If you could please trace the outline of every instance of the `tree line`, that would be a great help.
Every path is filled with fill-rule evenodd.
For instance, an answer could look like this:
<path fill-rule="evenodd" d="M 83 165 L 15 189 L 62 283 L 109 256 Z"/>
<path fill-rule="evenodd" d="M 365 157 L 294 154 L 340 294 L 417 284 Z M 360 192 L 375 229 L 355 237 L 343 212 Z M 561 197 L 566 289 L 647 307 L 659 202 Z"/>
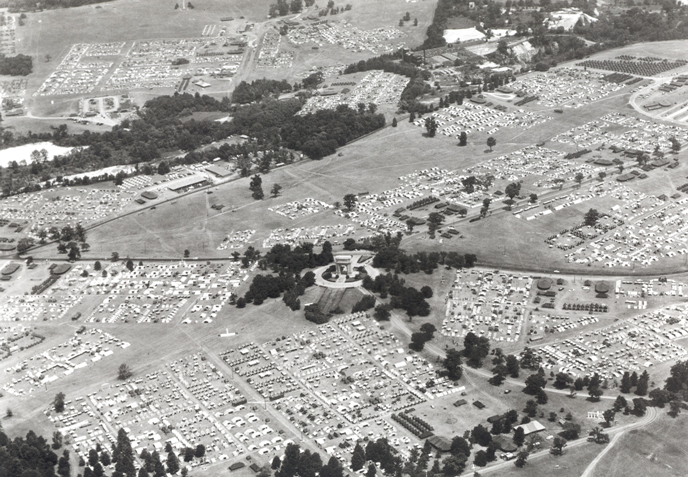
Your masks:
<path fill-rule="evenodd" d="M 16 135 L 8 130 L 3 130 L 0 139 L 1 147 L 10 147 L 35 142 L 50 141 L 60 146 L 78 148 L 69 154 L 32 166 L 14 162 L 9 168 L 0 170 L 3 195 L 39 189 L 39 183 L 59 176 L 84 172 L 117 165 L 157 162 L 164 153 L 181 150 L 190 153 L 177 162 L 192 163 L 207 159 L 211 152 L 222 158 L 242 154 L 245 158 L 250 151 L 282 150 L 286 147 L 303 152 L 312 159 L 320 159 L 350 141 L 385 126 L 384 116 L 371 111 L 357 112 L 343 105 L 334 111 L 322 111 L 302 116 L 296 116 L 302 105 L 300 100 L 279 101 L 268 97 L 257 103 L 233 108 L 228 99 L 217 100 L 209 96 L 185 94 L 160 97 L 148 101 L 139 112 L 140 119 L 124 121 L 107 132 L 97 133 L 86 131 L 80 134 L 70 134 L 66 125 L 60 125 L 50 133 Z M 205 152 L 194 152 L 197 148 L 233 135 L 246 135 L 256 139 L 249 146 L 229 145 Z M 197 111 L 216 111 L 233 113 L 233 120 L 222 123 L 208 120 L 197 121 L 185 117 Z"/>

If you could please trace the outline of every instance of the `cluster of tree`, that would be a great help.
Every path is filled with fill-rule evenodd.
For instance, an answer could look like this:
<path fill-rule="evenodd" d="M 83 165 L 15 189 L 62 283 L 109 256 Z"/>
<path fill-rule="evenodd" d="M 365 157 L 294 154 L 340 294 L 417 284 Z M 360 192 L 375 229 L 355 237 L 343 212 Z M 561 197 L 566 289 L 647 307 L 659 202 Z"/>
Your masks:
<path fill-rule="evenodd" d="M 363 296 L 358 302 L 354 304 L 350 313 L 354 313 L 366 311 L 375 307 L 376 300 L 374 296 L 370 295 Z"/>
<path fill-rule="evenodd" d="M 264 197 L 264 193 L 262 187 L 262 179 L 258 173 L 251 179 L 250 183 L 249 188 L 252 192 L 252 196 L 254 200 L 262 200 Z"/>
<path fill-rule="evenodd" d="M 152 99 L 139 111 L 140 119 L 124 121 L 110 131 L 102 133 L 69 134 L 67 125 L 60 125 L 50 133 L 34 133 L 18 136 L 7 130 L 2 131 L 0 142 L 1 147 L 11 147 L 34 142 L 49 141 L 61 146 L 76 148 L 71 153 L 37 165 L 12 164 L 9 170 L 0 170 L 3 194 L 7 195 L 24 190 L 40 190 L 40 183 L 58 177 L 117 165 L 156 161 L 160 156 L 160 152 L 179 149 L 190 152 L 185 156 L 174 160 L 167 164 L 191 164 L 218 157 L 225 159 L 236 157 L 240 169 L 246 176 L 251 168 L 250 154 L 259 151 L 273 151 L 260 161 L 260 172 L 268 172 L 271 161 L 290 162 L 294 154 L 283 149 L 287 147 L 305 152 L 309 157 L 318 159 L 333 152 L 347 142 L 384 126 L 384 116 L 373 112 L 367 107 L 363 115 L 344 106 L 335 111 L 323 111 L 303 116 L 295 116 L 302 106 L 300 99 L 280 101 L 267 97 L 258 102 L 232 109 L 231 103 L 226 97 L 219 101 L 209 96 L 181 94 Z M 196 111 L 233 111 L 233 120 L 223 123 L 207 120 L 181 119 Z M 225 145 L 200 152 L 191 152 L 203 145 L 226 138 L 231 135 L 246 135 L 256 139 L 237 145 Z M 155 169 L 148 163 L 137 169 L 142 173 L 152 173 Z"/>
<path fill-rule="evenodd" d="M 637 7 L 626 10 L 617 15 L 611 14 L 600 15 L 599 21 L 591 25 L 577 24 L 574 28 L 574 33 L 594 42 L 603 44 L 604 48 L 616 48 L 630 43 L 684 39 L 688 38 L 688 12 L 674 1 L 667 1 L 662 4 L 662 11 L 647 11 Z"/>
<path fill-rule="evenodd" d="M 25 438 L 17 437 L 12 440 L 0 429 L 0 475 L 13 476 L 34 475 L 52 477 L 56 475 L 56 465 L 58 474 L 62 477 L 68 477 L 70 473 L 69 454 L 66 449 L 61 458 L 53 451 L 45 438 L 36 435 L 33 431 L 29 431 Z"/>
<path fill-rule="evenodd" d="M 170 475 L 174 471 L 173 475 L 179 472 L 180 468 L 179 459 L 170 446 L 166 446 L 165 451 L 167 453 L 165 463 L 162 462 L 160 455 L 156 449 L 152 453 L 145 449 L 141 451 L 140 457 L 142 464 L 141 470 L 139 470 L 138 477 L 164 477 L 169 473 Z M 85 472 L 83 477 L 88 477 Z M 89 454 L 89 466 L 91 461 Z M 186 461 L 186 450 L 184 456 Z M 204 454 L 205 449 L 202 450 Z"/>
<path fill-rule="evenodd" d="M 384 127 L 385 123 L 385 118 L 383 114 L 375 114 L 374 108 L 369 108 L 363 111 L 354 111 L 346 105 L 340 105 L 334 110 L 321 110 L 302 116 L 292 116 L 290 120 L 285 122 L 280 129 L 280 134 L 286 147 L 301 151 L 312 159 L 319 159 L 335 152 L 337 148 L 352 140 Z"/>
<path fill-rule="evenodd" d="M 492 427 L 490 430 L 491 435 L 507 434 L 511 433 L 512 428 L 518 421 L 518 413 L 515 409 L 511 409 L 492 422 Z M 518 435 L 515 434 L 514 441 L 518 440 Z"/>
<path fill-rule="evenodd" d="M 479 337 L 472 332 L 469 332 L 464 339 L 464 349 L 462 353 L 467 360 L 467 364 L 472 367 L 477 368 L 481 367 L 484 358 L 489 354 L 490 348 L 489 339 L 485 337 Z"/>
<path fill-rule="evenodd" d="M 473 254 L 461 254 L 457 252 L 418 252 L 412 255 L 408 255 L 404 250 L 393 246 L 389 246 L 378 251 L 373 260 L 373 266 L 377 268 L 383 268 L 389 270 L 393 270 L 397 273 L 417 273 L 421 271 L 430 274 L 440 265 L 458 269 L 465 268 L 472 268 L 475 264 L 478 258 Z"/>
<path fill-rule="evenodd" d="M 337 458 L 332 456 L 326 464 L 323 463 L 319 453 L 312 453 L 309 449 L 301 450 L 298 444 L 288 444 L 285 450 L 283 459 L 281 461 L 277 458 L 273 459 L 272 468 L 276 470 L 275 477 L 314 477 L 319 474 L 322 477 L 343 477 L 343 468 Z"/>
<path fill-rule="evenodd" d="M 308 89 L 312 89 L 316 88 L 319 84 L 323 82 L 324 76 L 322 72 L 318 71 L 318 72 L 313 73 L 306 77 L 302 82 L 302 87 Z"/>
<path fill-rule="evenodd" d="M 631 388 L 636 387 L 635 394 L 641 396 L 647 396 L 649 384 L 649 376 L 646 370 L 643 372 L 639 378 L 638 374 L 634 371 L 631 375 L 627 370 L 622 377 L 620 388 L 620 391 L 627 394 L 631 392 Z"/>
<path fill-rule="evenodd" d="M 442 363 L 444 369 L 442 373 L 450 379 L 455 381 L 460 379 L 463 373 L 462 360 L 462 353 L 453 348 L 447 350 L 445 354 L 445 358 Z"/>
<path fill-rule="evenodd" d="M 33 60 L 30 56 L 19 54 L 13 57 L 9 57 L 3 54 L 0 54 L 0 75 L 21 76 L 27 76 L 33 71 Z"/>
<path fill-rule="evenodd" d="M 374 280 L 368 276 L 364 277 L 363 282 L 363 287 L 372 292 L 377 293 L 384 299 L 391 295 L 389 306 L 393 309 L 401 309 L 405 310 L 410 319 L 415 316 L 428 316 L 431 308 L 425 298 L 432 296 L 432 291 L 429 287 L 425 287 L 420 291 L 412 287 L 406 287 L 404 279 L 399 278 L 398 274 L 387 273 L 378 275 Z"/>
<path fill-rule="evenodd" d="M 250 84 L 245 81 L 240 82 L 232 93 L 231 103 L 246 104 L 259 101 L 268 96 L 277 97 L 283 93 L 292 91 L 292 86 L 285 80 L 280 81 L 264 79 L 259 79 L 251 82 Z M 285 4 L 287 0 L 282 0 Z"/>
<path fill-rule="evenodd" d="M 526 378 L 525 383 L 524 393 L 536 396 L 538 404 L 546 404 L 548 401 L 548 397 L 544 389 L 547 383 L 547 380 L 544 375 L 544 371 L 541 367 L 537 373 L 531 375 Z"/>
<path fill-rule="evenodd" d="M 315 283 L 315 276 L 312 272 L 308 272 L 301 278 L 294 274 L 267 275 L 259 274 L 254 277 L 245 295 L 237 300 L 237 308 L 244 308 L 248 302 L 256 305 L 260 305 L 266 300 L 270 298 L 279 298 L 282 293 L 286 293 L 282 301 L 293 310 L 300 309 L 300 301 L 298 297 L 305 293 L 305 289 L 311 286 Z"/>
<path fill-rule="evenodd" d="M 312 304 L 308 305 L 304 308 L 304 315 L 306 320 L 314 323 L 320 325 L 328 322 L 330 317 L 331 317 L 332 313 L 326 313 L 322 311 L 317 303 Z"/>
<path fill-rule="evenodd" d="M 268 275 L 259 274 L 254 277 L 244 297 L 238 299 L 236 303 L 237 307 L 242 308 L 248 303 L 259 305 L 269 298 L 278 298 L 284 292 L 283 302 L 294 311 L 300 309 L 300 297 L 305 293 L 305 289 L 315 284 L 315 275 L 311 270 L 300 277 L 301 272 L 305 269 L 325 265 L 333 261 L 332 247 L 329 242 L 325 242 L 319 255 L 313 252 L 313 244 L 308 243 L 297 246 L 292 250 L 291 246 L 282 244 L 275 245 L 266 254 L 264 258 L 259 259 L 260 252 L 247 249 L 250 254 L 243 257 L 242 264 L 245 268 L 257 260 L 259 268 L 264 271 L 271 270 L 275 275 Z M 238 261 L 238 255 L 233 257 Z"/>
<path fill-rule="evenodd" d="M 425 343 L 433 339 L 436 328 L 433 324 L 429 323 L 424 323 L 420 328 L 418 332 L 412 333 L 411 338 L 411 342 L 409 346 L 412 350 L 419 352 L 423 350 Z"/>
<path fill-rule="evenodd" d="M 509 375 L 513 378 L 517 378 L 519 375 L 519 363 L 517 358 L 513 355 L 504 356 L 501 348 L 497 348 L 493 351 L 495 356 L 492 361 L 494 367 L 492 370 L 493 376 L 488 380 L 490 384 L 497 386 L 501 385 L 505 380 L 507 375 Z"/>

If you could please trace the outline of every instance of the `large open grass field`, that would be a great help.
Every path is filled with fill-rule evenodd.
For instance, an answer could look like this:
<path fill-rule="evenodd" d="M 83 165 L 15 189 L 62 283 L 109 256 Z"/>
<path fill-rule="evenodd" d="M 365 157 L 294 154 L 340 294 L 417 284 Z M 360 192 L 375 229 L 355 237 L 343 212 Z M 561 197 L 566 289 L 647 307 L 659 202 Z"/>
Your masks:
<path fill-rule="evenodd" d="M 615 445 L 599 462 L 592 473 L 593 477 L 606 477 L 675 476 L 685 476 L 688 472 L 688 461 L 686 457 L 688 453 L 685 446 L 685 434 L 688 427 L 687 417 L 683 414 L 674 419 L 666 415 L 667 409 L 663 409 L 659 420 L 643 428 L 631 430 L 621 437 Z"/>
<path fill-rule="evenodd" d="M 253 246 L 260 246 L 273 229 L 347 223 L 346 219 L 334 215 L 330 209 L 291 221 L 266 208 L 310 197 L 332 204 L 343 199 L 344 194 L 366 192 L 377 193 L 400 186 L 399 176 L 433 167 L 461 170 L 486 160 L 550 138 L 557 134 L 613 111 L 629 112 L 628 92 L 621 92 L 582 108 L 569 111 L 535 128 L 523 131 L 504 129 L 496 134 L 497 145 L 491 153 L 485 147 L 485 132 L 470 134 L 468 147 L 457 147 L 455 139 L 442 136 L 424 138 L 422 129 L 402 119 L 397 128 L 388 127 L 341 148 L 339 153 L 317 161 L 304 160 L 296 164 L 275 170 L 264 176 L 263 187 L 267 192 L 275 182 L 283 187 L 280 197 L 256 201 L 251 198 L 247 178 L 214 187 L 212 197 L 202 193 L 191 194 L 176 201 L 145 210 L 97 227 L 89 232 L 90 252 L 84 257 L 108 257 L 113 250 L 124 256 L 179 257 L 186 248 L 199 257 L 226 257 L 228 252 L 218 252 L 216 248 L 225 236 L 233 231 L 255 229 Z M 550 248 L 543 239 L 580 223 L 584 214 L 592 206 L 604 211 L 608 201 L 602 197 L 532 221 L 517 219 L 497 201 L 493 203 L 491 216 L 470 225 L 466 219 L 449 219 L 445 225 L 454 225 L 464 235 L 462 239 L 430 239 L 422 230 L 404 239 L 405 248 L 427 250 L 456 250 L 476 253 L 481 262 L 506 269 L 530 269 L 534 266 L 547 270 L 583 272 L 591 270 L 568 262 L 560 250 Z M 650 195 L 669 194 L 685 182 L 683 178 L 688 170 L 683 160 L 685 152 L 680 155 L 680 167 L 669 172 L 654 170 L 645 181 L 632 183 L 633 188 Z M 632 270 L 628 273 L 660 273 L 685 269 L 685 260 L 675 260 L 668 268 L 665 260 L 652 267 Z M 524 181 L 523 196 L 535 191 L 539 196 L 577 191 L 571 180 L 561 192 L 532 187 L 532 182 Z M 224 203 L 225 209 L 221 212 L 210 209 L 210 199 Z M 545 142 L 545 147 L 563 151 L 572 149 L 566 145 Z M 508 182 L 507 178 L 496 178 L 496 188 L 503 188 Z M 54 256 L 53 250 L 45 250 L 39 256 Z M 359 234 L 368 235 L 369 231 L 361 228 Z M 597 267 L 594 271 L 604 273 L 606 269 Z M 478 212 L 470 211 L 469 218 Z M 391 214 L 393 207 L 384 211 Z"/>

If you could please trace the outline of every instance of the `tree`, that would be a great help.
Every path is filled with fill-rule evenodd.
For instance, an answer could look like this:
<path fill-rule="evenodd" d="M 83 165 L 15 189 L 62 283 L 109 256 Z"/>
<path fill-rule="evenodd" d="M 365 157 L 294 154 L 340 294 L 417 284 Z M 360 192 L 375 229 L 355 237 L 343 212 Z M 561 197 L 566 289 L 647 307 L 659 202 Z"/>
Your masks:
<path fill-rule="evenodd" d="M 529 452 L 525 450 L 524 450 L 520 452 L 519 452 L 517 458 L 515 462 L 516 467 L 521 468 L 522 468 L 526 465 L 529 454 Z"/>
<path fill-rule="evenodd" d="M 29 237 L 24 237 L 17 242 L 17 251 L 20 255 L 26 253 L 34 244 L 34 239 Z"/>
<path fill-rule="evenodd" d="M 614 420 L 615 415 L 615 411 L 612 409 L 608 409 L 603 412 L 603 416 L 607 424 L 608 425 L 612 425 L 611 424 Z"/>
<path fill-rule="evenodd" d="M 255 188 L 252 193 L 252 198 L 255 200 L 261 200 L 264 198 L 264 194 L 263 190 L 261 186 L 259 186 Z"/>
<path fill-rule="evenodd" d="M 365 452 L 358 441 L 353 452 L 351 463 L 351 467 L 354 472 L 358 471 L 358 470 L 362 469 L 366 461 Z"/>
<path fill-rule="evenodd" d="M 375 309 L 374 318 L 379 321 L 384 321 L 389 320 L 389 319 L 391 315 L 389 307 L 389 305 L 385 304 L 381 304 L 375 307 Z"/>
<path fill-rule="evenodd" d="M 519 368 L 520 370 L 518 359 L 513 355 L 507 355 L 505 365 L 509 374 L 513 378 L 519 378 Z"/>
<path fill-rule="evenodd" d="M 560 432 L 560 436 L 568 440 L 574 440 L 579 438 L 581 427 L 579 424 L 574 423 L 570 422 L 566 422 L 563 426 L 564 431 Z"/>
<path fill-rule="evenodd" d="M 56 413 L 61 413 L 64 411 L 65 405 L 65 394 L 61 392 L 60 392 L 58 393 L 57 393 L 53 401 L 53 405 Z"/>
<path fill-rule="evenodd" d="M 344 205 L 349 211 L 353 210 L 357 201 L 357 198 L 355 194 L 350 193 L 345 195 L 343 199 Z"/>
<path fill-rule="evenodd" d="M 427 117 L 425 120 L 425 127 L 427 132 L 427 136 L 431 138 L 435 136 L 437 130 L 438 124 L 435 118 L 433 117 Z"/>
<path fill-rule="evenodd" d="M 424 298 L 428 299 L 432 297 L 433 295 L 432 287 L 431 289 L 428 285 L 424 286 L 420 289 L 420 291 Z"/>
<path fill-rule="evenodd" d="M 600 181 L 603 181 L 607 175 L 608 174 L 604 171 L 600 171 L 598 174 L 598 177 Z"/>
<path fill-rule="evenodd" d="M 643 372 L 638 380 L 636 389 L 635 394 L 639 396 L 643 396 L 647 395 L 649 382 L 649 376 L 647 371 L 643 371 Z"/>
<path fill-rule="evenodd" d="M 479 425 L 475 426 L 471 432 L 471 437 L 472 441 L 484 447 L 488 446 L 491 441 L 492 441 L 492 437 L 489 431 L 483 426 L 479 424 Z"/>
<path fill-rule="evenodd" d="M 534 417 L 537 413 L 537 403 L 533 400 L 528 400 L 524 409 L 524 413 L 525 411 L 527 413 L 529 417 Z"/>
<path fill-rule="evenodd" d="M 429 231 L 432 236 L 436 230 L 440 227 L 444 220 L 444 216 L 437 212 L 431 212 L 428 217 Z"/>
<path fill-rule="evenodd" d="M 395 118 L 393 118 L 392 123 L 392 127 L 396 128 L 398 125 L 397 119 Z"/>
<path fill-rule="evenodd" d="M 169 173 L 170 172 L 170 168 L 167 162 L 166 161 L 162 161 L 158 164 L 157 173 L 160 175 L 165 175 Z"/>
<path fill-rule="evenodd" d="M 458 145 L 462 147 L 467 145 L 467 133 L 464 131 L 463 130 L 460 134 L 459 139 L 459 143 Z"/>
<path fill-rule="evenodd" d="M 271 468 L 271 469 L 275 470 L 279 469 L 281 465 L 281 461 L 279 457 L 280 456 L 275 456 L 272 461 Z"/>
<path fill-rule="evenodd" d="M 96 271 L 100 271 L 102 268 L 101 262 L 97 261 L 94 264 L 94 270 Z"/>
<path fill-rule="evenodd" d="M 174 475 L 180 470 L 179 460 L 172 450 L 168 452 L 167 461 L 167 473 Z"/>
<path fill-rule="evenodd" d="M 189 447 L 186 447 L 184 450 L 184 462 L 189 462 L 193 460 L 194 456 L 194 449 Z"/>
<path fill-rule="evenodd" d="M 616 399 L 613 406 L 615 411 L 619 412 L 624 409 L 627 405 L 627 402 L 625 398 L 621 395 L 619 395 Z"/>
<path fill-rule="evenodd" d="M 486 452 L 483 450 L 481 450 L 476 453 L 474 460 L 474 464 L 477 466 L 482 467 L 486 466 L 488 462 Z"/>
<path fill-rule="evenodd" d="M 123 363 L 119 366 L 118 371 L 118 379 L 121 380 L 126 380 L 130 378 L 133 374 L 130 369 L 128 365 Z"/>
<path fill-rule="evenodd" d="M 578 172 L 575 176 L 574 180 L 578 185 L 578 187 L 580 187 L 583 179 L 584 179 L 584 176 L 582 172 Z"/>
<path fill-rule="evenodd" d="M 126 267 L 130 272 L 134 270 L 134 264 L 132 260 L 130 259 L 128 259 L 126 263 Z"/>
<path fill-rule="evenodd" d="M 538 392 L 545 387 L 547 381 L 543 376 L 538 373 L 534 373 L 536 374 L 532 374 L 526 378 L 525 383 L 526 386 L 523 391 L 527 394 L 533 395 L 537 395 Z"/>
<path fill-rule="evenodd" d="M 558 436 L 554 438 L 550 452 L 552 455 L 559 456 L 563 454 L 563 450 L 567 445 L 567 441 L 563 438 Z"/>
<path fill-rule="evenodd" d="M 113 262 L 117 262 L 119 259 L 119 253 L 117 252 L 112 252 L 111 257 L 111 261 Z"/>
<path fill-rule="evenodd" d="M 493 137 L 491 136 L 487 138 L 487 145 L 490 149 L 490 152 L 492 152 L 492 149 L 497 143 L 496 139 Z"/>
<path fill-rule="evenodd" d="M 584 225 L 589 226 L 594 226 L 597 222 L 599 219 L 599 212 L 595 209 L 592 208 L 585 214 L 584 219 Z"/>
<path fill-rule="evenodd" d="M 523 445 L 525 438 L 524 430 L 523 427 L 517 427 L 514 432 L 513 440 L 515 445 L 519 446 Z"/>
<path fill-rule="evenodd" d="M 279 195 L 282 188 L 278 183 L 274 184 L 271 190 L 271 193 L 272 197 L 276 197 Z"/>
<path fill-rule="evenodd" d="M 58 431 L 54 431 L 53 434 L 52 440 L 53 442 L 51 447 L 56 450 L 62 447 L 63 443 L 63 438 L 62 434 Z"/>
<path fill-rule="evenodd" d="M 198 444 L 195 450 L 194 456 L 197 458 L 203 458 L 205 455 L 206 450 L 204 445 L 202 444 Z"/>
<path fill-rule="evenodd" d="M 537 194 L 533 193 L 531 193 L 529 197 L 531 203 L 535 203 L 538 199 L 538 198 Z"/>
<path fill-rule="evenodd" d="M 621 382 L 620 389 L 621 393 L 630 393 L 631 389 L 631 384 L 630 375 L 628 371 L 624 372 Z"/>
<path fill-rule="evenodd" d="M 511 209 L 511 206 L 513 202 L 514 197 L 516 197 L 520 192 L 521 187 L 521 183 L 515 182 L 517 183 L 510 183 L 505 189 L 505 193 L 509 198 L 510 202 L 509 203 L 509 209 Z"/>
<path fill-rule="evenodd" d="M 366 474 L 365 473 L 366 477 L 375 477 L 376 475 L 376 469 L 375 465 L 371 463 L 372 464 L 369 464 Z"/>
<path fill-rule="evenodd" d="M 445 359 L 443 361 L 443 365 L 447 373 L 447 376 L 452 380 L 459 380 L 462 376 L 463 371 L 462 366 L 462 362 L 461 353 L 455 349 L 453 348 L 446 351 Z"/>

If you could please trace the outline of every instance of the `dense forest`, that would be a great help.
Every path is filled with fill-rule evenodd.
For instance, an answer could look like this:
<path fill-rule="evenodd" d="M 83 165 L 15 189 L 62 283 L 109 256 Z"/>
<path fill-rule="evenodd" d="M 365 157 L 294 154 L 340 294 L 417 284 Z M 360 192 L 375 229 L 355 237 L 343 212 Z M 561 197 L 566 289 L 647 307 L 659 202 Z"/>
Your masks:
<path fill-rule="evenodd" d="M 10 57 L 0 54 L 0 75 L 21 76 L 28 76 L 33 70 L 33 62 L 32 57 L 26 55 L 20 54 L 13 57 Z"/>
<path fill-rule="evenodd" d="M 28 190 L 36 190 L 38 183 L 65 175 L 89 171 L 116 165 L 145 163 L 158 160 L 167 152 L 187 151 L 187 155 L 176 162 L 191 163 L 207 160 L 209 154 L 225 159 L 266 150 L 280 151 L 286 147 L 302 152 L 312 159 L 320 159 L 350 141 L 385 126 L 384 116 L 367 107 L 355 111 L 343 105 L 335 111 L 322 111 L 302 116 L 296 116 L 302 105 L 299 98 L 281 102 L 269 96 L 249 105 L 233 106 L 226 97 L 220 100 L 207 96 L 184 94 L 156 98 L 147 102 L 139 112 L 140 119 L 124 122 L 110 131 L 102 133 L 85 132 L 81 134 L 70 134 L 65 124 L 55 128 L 51 133 L 16 135 L 7 130 L 2 131 L 0 142 L 3 148 L 43 141 L 50 141 L 61 146 L 79 148 L 73 152 L 50 161 L 24 165 L 14 162 L 6 169 L 0 169 L 3 195 Z M 232 135 L 246 135 L 256 139 L 243 146 L 226 146 L 201 153 L 192 153 L 195 149 Z M 222 123 L 208 120 L 195 121 L 187 116 L 200 111 L 218 111 L 233 114 L 233 120 Z"/>

